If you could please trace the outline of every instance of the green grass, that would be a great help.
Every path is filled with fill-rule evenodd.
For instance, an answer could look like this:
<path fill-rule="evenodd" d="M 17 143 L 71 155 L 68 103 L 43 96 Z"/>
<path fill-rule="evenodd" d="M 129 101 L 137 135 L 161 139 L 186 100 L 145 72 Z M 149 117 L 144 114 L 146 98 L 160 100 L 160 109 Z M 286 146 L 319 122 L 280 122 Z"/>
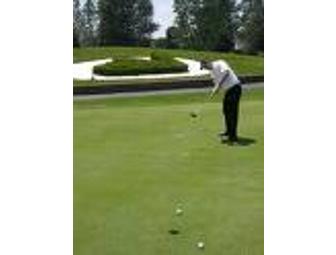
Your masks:
<path fill-rule="evenodd" d="M 189 116 L 190 111 L 197 107 L 205 95 L 197 94 L 110 99 L 74 102 L 74 253 L 78 255 L 95 254 L 142 255 L 175 254 L 188 255 L 201 253 L 214 255 L 219 254 L 235 255 L 239 254 L 259 255 L 263 254 L 263 90 L 244 91 L 241 107 L 240 130 L 241 136 L 254 139 L 256 143 L 243 147 L 231 147 L 219 143 L 216 136 L 221 126 L 220 104 L 219 99 L 205 104 L 200 119 L 193 121 Z M 183 203 L 184 215 L 180 217 L 174 216 L 175 206 L 179 203 Z M 206 247 L 204 251 L 199 251 L 196 247 L 196 242 L 201 239 L 205 241 Z M 178 235 L 170 235 L 168 231 L 176 227 L 182 232 Z"/>
<path fill-rule="evenodd" d="M 224 59 L 228 61 L 228 62 L 239 75 L 263 75 L 264 71 L 264 60 L 263 56 L 256 56 L 244 55 L 232 53 L 210 52 L 199 51 L 183 50 L 171 50 L 143 48 L 127 47 L 101 47 L 97 48 L 77 48 L 73 49 L 73 58 L 74 62 L 86 61 L 91 60 L 109 58 L 128 58 L 131 56 L 133 57 L 138 56 L 136 57 L 150 56 L 152 52 L 157 52 L 160 54 L 166 55 L 172 57 L 178 57 L 196 59 L 206 59 L 211 60 Z"/>

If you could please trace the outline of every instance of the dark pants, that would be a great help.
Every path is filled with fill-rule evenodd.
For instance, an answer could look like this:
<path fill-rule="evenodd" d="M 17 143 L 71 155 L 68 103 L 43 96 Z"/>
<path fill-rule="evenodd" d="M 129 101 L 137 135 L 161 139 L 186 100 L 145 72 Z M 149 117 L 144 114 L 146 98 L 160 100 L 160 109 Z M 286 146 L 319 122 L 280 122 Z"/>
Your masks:
<path fill-rule="evenodd" d="M 226 94 L 223 100 L 223 112 L 225 119 L 226 126 L 226 130 L 228 137 L 229 141 L 236 141 L 238 137 L 237 136 L 238 117 L 239 115 L 239 104 L 242 91 L 241 85 L 235 85 L 227 90 Z"/>

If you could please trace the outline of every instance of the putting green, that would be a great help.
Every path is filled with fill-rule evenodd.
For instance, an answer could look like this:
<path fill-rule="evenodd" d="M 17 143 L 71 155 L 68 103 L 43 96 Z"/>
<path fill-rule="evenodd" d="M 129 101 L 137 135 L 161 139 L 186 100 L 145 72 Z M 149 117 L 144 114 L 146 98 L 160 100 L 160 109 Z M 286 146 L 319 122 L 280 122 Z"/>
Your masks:
<path fill-rule="evenodd" d="M 174 254 L 189 255 L 198 253 L 235 255 L 239 254 L 258 255 L 263 254 L 263 89 L 246 92 L 242 99 L 240 125 L 240 132 L 247 146 L 232 147 L 219 143 L 217 136 L 222 123 L 220 111 L 221 107 L 219 99 L 205 105 L 197 118 L 190 118 L 190 112 L 197 108 L 205 95 L 195 94 L 164 96 L 151 96 L 140 98 L 125 98 L 75 102 L 74 107 L 74 251 L 75 255 L 96 254 L 141 255 Z M 176 215 L 177 206 L 183 210 L 183 214 Z M 204 247 L 198 248 L 198 243 L 204 243 Z"/>

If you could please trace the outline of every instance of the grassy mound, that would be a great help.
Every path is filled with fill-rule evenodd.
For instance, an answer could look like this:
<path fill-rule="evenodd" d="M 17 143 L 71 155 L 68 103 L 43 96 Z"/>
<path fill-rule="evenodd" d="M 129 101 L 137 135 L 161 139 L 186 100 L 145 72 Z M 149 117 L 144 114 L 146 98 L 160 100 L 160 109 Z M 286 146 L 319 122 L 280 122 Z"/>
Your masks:
<path fill-rule="evenodd" d="M 165 55 L 153 52 L 151 56 L 151 61 L 126 58 L 118 58 L 113 60 L 115 61 L 102 65 L 94 67 L 94 73 L 100 75 L 108 76 L 127 75 L 132 75 L 155 74 L 171 73 L 188 72 L 188 67 L 184 64 L 175 60 L 170 56 Z"/>
<path fill-rule="evenodd" d="M 108 58 L 121 58 L 123 59 L 133 57 L 131 58 L 149 56 L 153 53 L 167 56 L 171 58 L 178 57 L 197 60 L 202 59 L 212 60 L 223 59 L 227 61 L 236 72 L 239 75 L 264 75 L 264 60 L 263 56 L 255 56 L 232 53 L 214 52 L 183 50 L 154 49 L 149 48 L 131 47 L 99 47 L 95 48 L 75 48 L 73 51 L 74 62 L 87 61 Z"/>

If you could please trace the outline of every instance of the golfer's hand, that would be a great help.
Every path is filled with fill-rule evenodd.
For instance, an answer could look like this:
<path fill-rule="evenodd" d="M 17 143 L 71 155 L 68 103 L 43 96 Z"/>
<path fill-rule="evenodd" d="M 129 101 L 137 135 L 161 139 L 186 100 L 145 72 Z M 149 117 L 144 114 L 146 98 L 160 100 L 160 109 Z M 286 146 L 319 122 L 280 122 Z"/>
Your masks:
<path fill-rule="evenodd" d="M 209 100 L 213 99 L 214 95 L 218 92 L 219 88 L 219 84 L 216 84 L 212 90 L 209 97 Z"/>

